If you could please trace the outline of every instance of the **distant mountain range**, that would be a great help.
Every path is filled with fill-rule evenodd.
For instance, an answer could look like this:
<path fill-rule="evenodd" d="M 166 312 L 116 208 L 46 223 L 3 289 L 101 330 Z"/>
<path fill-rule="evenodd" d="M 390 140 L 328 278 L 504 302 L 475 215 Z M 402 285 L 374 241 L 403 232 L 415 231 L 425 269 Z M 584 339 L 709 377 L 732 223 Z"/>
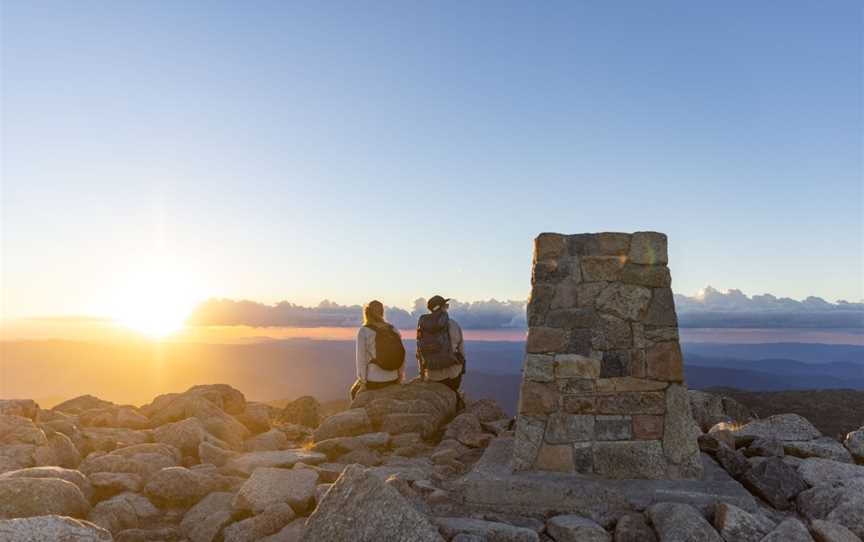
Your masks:
<path fill-rule="evenodd" d="M 864 346 L 809 343 L 784 342 L 777 343 L 736 344 L 724 343 L 686 343 L 682 344 L 685 354 L 694 354 L 708 357 L 735 358 L 743 360 L 756 360 L 778 358 L 818 364 L 843 361 L 856 362 L 864 362 Z"/>
<path fill-rule="evenodd" d="M 140 403 L 167 391 L 181 391 L 194 384 L 226 382 L 240 389 L 252 400 L 270 400 L 312 395 L 322 400 L 342 399 L 355 377 L 353 341 L 290 339 L 238 345 L 174 343 L 109 344 L 66 341 L 18 341 L 2 343 L 2 362 L 0 366 L 0 397 L 60 400 L 87 392 L 120 403 Z M 693 389 L 723 386 L 745 390 L 864 389 L 864 346 L 776 343 L 772 344 L 684 344 L 686 378 Z M 470 359 L 464 385 L 470 396 L 494 398 L 511 413 L 515 412 L 525 344 L 516 342 L 470 341 L 465 345 Z M 406 341 L 409 378 L 417 374 L 413 341 Z"/>

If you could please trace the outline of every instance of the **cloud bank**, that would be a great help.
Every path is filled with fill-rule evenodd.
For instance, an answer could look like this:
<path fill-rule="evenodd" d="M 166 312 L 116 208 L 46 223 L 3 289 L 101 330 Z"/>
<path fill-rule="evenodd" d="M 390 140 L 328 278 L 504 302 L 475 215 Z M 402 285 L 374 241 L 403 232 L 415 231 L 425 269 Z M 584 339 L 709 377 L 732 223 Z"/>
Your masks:
<path fill-rule="evenodd" d="M 315 307 L 305 307 L 285 301 L 270 305 L 247 300 L 210 299 L 197 306 L 186 323 L 194 325 L 244 325 L 260 327 L 275 326 L 306 327 L 358 327 L 362 321 L 362 307 L 358 305 L 341 305 L 325 300 Z M 493 329 L 526 328 L 526 301 L 493 301 L 462 302 L 455 300 L 450 301 L 450 313 L 465 329 Z M 411 311 L 397 307 L 386 307 L 386 318 L 397 327 L 405 329 L 414 328 L 420 315 L 426 313 L 426 299 L 416 299 Z"/>
<path fill-rule="evenodd" d="M 694 296 L 674 294 L 681 327 L 700 328 L 772 328 L 776 327 L 833 329 L 838 328 L 864 329 L 864 303 L 841 301 L 831 303 L 817 297 L 809 297 L 801 301 L 765 294 L 748 297 L 737 289 L 721 292 L 709 286 Z M 358 305 L 342 305 L 326 300 L 314 307 L 305 307 L 285 301 L 272 305 L 246 300 L 214 299 L 202 303 L 194 310 L 187 323 L 194 325 L 244 325 L 258 327 L 282 326 L 293 327 L 358 327 L 362 320 L 362 307 Z M 463 302 L 452 300 L 450 313 L 465 329 L 523 329 L 527 327 L 525 301 L 500 301 L 494 299 L 486 301 Z M 416 326 L 417 318 L 426 311 L 426 299 L 420 298 L 415 301 L 412 308 L 386 307 L 387 319 L 399 328 L 410 329 Z"/>
<path fill-rule="evenodd" d="M 831 303 L 819 297 L 810 296 L 800 301 L 785 297 L 777 297 L 771 294 L 754 295 L 750 298 L 739 289 L 730 289 L 725 293 L 708 286 L 694 296 L 690 297 L 675 293 L 675 301 L 681 327 L 760 328 L 778 327 L 801 328 L 855 328 L 864 329 L 864 303 L 841 300 Z"/>

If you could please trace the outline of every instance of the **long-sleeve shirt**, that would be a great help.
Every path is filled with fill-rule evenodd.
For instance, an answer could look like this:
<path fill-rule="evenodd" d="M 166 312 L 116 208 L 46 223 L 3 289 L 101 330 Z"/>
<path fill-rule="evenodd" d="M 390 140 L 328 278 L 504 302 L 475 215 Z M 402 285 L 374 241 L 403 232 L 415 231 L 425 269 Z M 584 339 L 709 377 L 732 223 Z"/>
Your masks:
<path fill-rule="evenodd" d="M 376 351 L 376 343 L 375 341 L 376 333 L 373 329 L 366 327 L 361 327 L 358 332 L 356 342 L 356 366 L 357 378 L 362 381 L 381 382 L 389 382 L 397 379 L 401 379 L 401 374 L 404 369 L 404 363 L 402 369 L 397 371 L 388 371 L 383 369 L 375 363 L 371 363 L 371 360 L 375 359 Z"/>
<path fill-rule="evenodd" d="M 444 369 L 426 369 L 425 373 L 426 379 L 434 381 L 439 381 L 457 377 L 462 373 L 463 367 L 463 363 L 457 363 Z M 462 355 L 461 359 L 465 359 L 463 333 L 461 328 L 455 320 L 449 318 L 448 329 L 452 351 Z"/>

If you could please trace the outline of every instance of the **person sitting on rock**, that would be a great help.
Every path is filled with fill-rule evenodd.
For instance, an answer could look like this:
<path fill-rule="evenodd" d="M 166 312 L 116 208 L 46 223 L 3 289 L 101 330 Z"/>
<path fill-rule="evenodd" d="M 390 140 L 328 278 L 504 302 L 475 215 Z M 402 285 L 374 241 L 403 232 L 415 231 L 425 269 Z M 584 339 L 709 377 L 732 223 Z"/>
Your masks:
<path fill-rule="evenodd" d="M 458 393 L 466 364 L 462 329 L 457 322 L 449 317 L 448 312 L 450 299 L 446 299 L 438 294 L 429 299 L 427 306 L 430 313 L 421 315 L 417 327 L 417 350 L 416 355 L 421 377 L 425 380 L 440 382 L 446 385 Z"/>
<path fill-rule="evenodd" d="M 350 391 L 352 400 L 361 389 L 371 390 L 382 388 L 400 383 L 404 376 L 404 362 L 405 352 L 399 332 L 384 319 L 384 306 L 380 301 L 374 300 L 363 306 L 363 325 L 357 333 L 356 346 L 356 369 L 357 379 Z"/>

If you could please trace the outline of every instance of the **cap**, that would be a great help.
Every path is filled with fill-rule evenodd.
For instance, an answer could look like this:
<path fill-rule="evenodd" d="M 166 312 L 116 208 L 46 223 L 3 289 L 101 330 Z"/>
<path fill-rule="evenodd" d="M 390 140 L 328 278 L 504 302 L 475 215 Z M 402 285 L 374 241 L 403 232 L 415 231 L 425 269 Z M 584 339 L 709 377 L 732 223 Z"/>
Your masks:
<path fill-rule="evenodd" d="M 439 295 L 434 295 L 428 300 L 427 305 L 428 310 L 433 311 L 438 308 L 444 305 L 451 300 L 448 298 L 444 298 Z"/>

